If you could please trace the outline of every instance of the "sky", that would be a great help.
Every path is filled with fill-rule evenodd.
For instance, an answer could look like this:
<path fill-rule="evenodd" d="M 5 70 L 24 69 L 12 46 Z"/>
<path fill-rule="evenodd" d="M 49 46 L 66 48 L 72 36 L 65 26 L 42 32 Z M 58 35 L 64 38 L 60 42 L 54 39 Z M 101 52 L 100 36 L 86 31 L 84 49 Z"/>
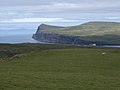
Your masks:
<path fill-rule="evenodd" d="M 78 25 L 85 22 L 94 21 L 107 21 L 116 22 L 120 22 L 120 0 L 0 0 L 0 29 L 4 30 L 5 29 L 35 29 L 39 25 L 42 23 L 54 25 L 66 26 L 73 25 Z"/>

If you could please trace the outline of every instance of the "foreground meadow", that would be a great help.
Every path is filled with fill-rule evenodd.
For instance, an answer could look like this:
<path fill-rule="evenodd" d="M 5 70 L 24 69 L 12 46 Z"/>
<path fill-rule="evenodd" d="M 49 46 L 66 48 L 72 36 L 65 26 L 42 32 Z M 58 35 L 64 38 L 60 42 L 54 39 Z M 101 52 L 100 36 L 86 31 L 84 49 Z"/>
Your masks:
<path fill-rule="evenodd" d="M 4 45 L 0 45 L 0 90 L 120 90 L 120 49 L 106 48 L 83 48 L 71 46 L 57 45 L 48 45 L 30 44 L 12 45 L 6 44 Z M 102 54 L 105 53 L 107 54 Z"/>

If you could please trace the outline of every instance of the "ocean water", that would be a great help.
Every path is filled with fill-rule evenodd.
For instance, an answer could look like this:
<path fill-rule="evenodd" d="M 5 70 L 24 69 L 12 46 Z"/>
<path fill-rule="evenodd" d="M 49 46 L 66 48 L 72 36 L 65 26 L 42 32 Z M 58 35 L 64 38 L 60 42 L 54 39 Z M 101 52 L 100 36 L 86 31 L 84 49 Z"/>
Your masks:
<path fill-rule="evenodd" d="M 34 30 L 0 30 L 0 43 L 12 43 L 10 44 L 19 43 L 38 43 L 36 40 L 32 39 L 32 35 L 37 31 L 33 29 Z"/>
<path fill-rule="evenodd" d="M 102 47 L 109 47 L 116 48 L 120 48 L 120 45 L 106 45 Z"/>

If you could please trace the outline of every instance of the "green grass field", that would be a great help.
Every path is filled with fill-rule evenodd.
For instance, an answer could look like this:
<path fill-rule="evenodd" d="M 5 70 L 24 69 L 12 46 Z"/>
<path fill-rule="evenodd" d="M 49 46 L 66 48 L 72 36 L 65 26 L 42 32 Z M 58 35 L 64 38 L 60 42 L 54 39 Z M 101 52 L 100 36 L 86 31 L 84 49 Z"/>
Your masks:
<path fill-rule="evenodd" d="M 4 44 L 6 45 L 0 45 L 0 51 L 1 59 L 4 58 L 4 59 L 0 61 L 0 90 L 120 90 L 120 49 L 106 48 L 82 48 L 74 46 L 62 45 L 49 45 L 29 44 L 14 45 L 10 45 Z M 14 57 L 14 55 L 21 55 L 20 57 L 16 57 L 11 59 L 9 58 Z M 103 52 L 106 52 L 106 55 L 102 55 Z M 10 57 L 8 53 L 8 51 L 10 53 Z"/>

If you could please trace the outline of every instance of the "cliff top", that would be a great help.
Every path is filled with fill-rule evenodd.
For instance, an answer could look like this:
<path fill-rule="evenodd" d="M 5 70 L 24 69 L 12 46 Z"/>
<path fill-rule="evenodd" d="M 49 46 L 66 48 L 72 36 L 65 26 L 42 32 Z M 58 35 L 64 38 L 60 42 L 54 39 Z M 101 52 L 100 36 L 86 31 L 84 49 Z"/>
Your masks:
<path fill-rule="evenodd" d="M 120 23 L 116 22 L 86 22 L 88 23 L 84 23 L 80 25 L 74 26 L 65 27 L 57 26 L 49 25 L 45 24 L 41 24 L 38 29 L 38 33 L 41 32 L 53 33 L 60 34 L 68 35 L 77 36 L 87 36 L 98 35 L 102 36 L 100 35 L 109 35 L 107 34 L 112 35 L 119 35 L 120 37 Z"/>

